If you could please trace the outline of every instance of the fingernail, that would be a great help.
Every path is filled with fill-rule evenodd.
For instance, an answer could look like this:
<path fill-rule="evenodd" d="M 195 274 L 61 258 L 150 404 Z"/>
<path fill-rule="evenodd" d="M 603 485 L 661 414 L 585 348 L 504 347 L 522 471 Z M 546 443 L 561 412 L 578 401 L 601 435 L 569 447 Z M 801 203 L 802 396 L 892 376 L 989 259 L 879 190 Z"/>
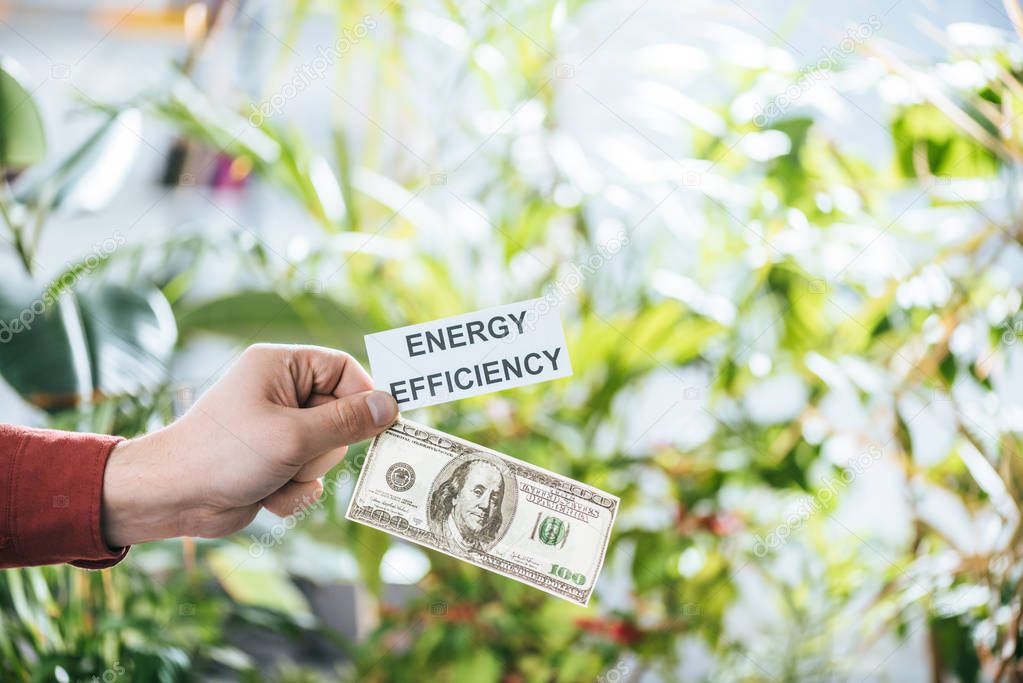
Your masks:
<path fill-rule="evenodd" d="M 366 396 L 366 401 L 375 425 L 381 427 L 390 425 L 395 420 L 397 413 L 397 405 L 393 397 L 388 393 L 379 391 L 375 391 Z"/>

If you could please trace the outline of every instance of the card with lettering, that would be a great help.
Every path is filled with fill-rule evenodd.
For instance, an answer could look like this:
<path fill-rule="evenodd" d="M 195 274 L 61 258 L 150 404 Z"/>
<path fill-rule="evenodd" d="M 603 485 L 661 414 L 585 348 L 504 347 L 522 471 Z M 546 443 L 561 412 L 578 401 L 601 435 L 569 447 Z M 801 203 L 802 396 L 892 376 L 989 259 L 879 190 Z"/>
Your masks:
<path fill-rule="evenodd" d="M 561 322 L 556 310 L 547 300 L 539 298 L 367 335 L 365 341 L 373 377 L 378 389 L 391 392 L 402 411 L 570 376 L 572 372 Z"/>

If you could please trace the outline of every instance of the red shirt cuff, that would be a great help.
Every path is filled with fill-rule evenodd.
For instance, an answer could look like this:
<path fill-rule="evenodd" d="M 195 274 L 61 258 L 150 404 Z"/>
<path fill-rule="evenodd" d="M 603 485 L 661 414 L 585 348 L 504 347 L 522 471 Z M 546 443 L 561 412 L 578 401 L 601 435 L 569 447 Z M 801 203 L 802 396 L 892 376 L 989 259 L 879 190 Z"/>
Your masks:
<path fill-rule="evenodd" d="M 0 489 L 6 501 L 0 499 L 0 566 L 18 566 L 68 562 L 78 567 L 97 569 L 112 566 L 125 557 L 129 548 L 110 549 L 105 543 L 102 532 L 102 498 L 105 467 L 113 446 L 124 439 L 112 436 L 23 428 L 0 424 L 0 445 L 6 453 L 0 454 Z"/>

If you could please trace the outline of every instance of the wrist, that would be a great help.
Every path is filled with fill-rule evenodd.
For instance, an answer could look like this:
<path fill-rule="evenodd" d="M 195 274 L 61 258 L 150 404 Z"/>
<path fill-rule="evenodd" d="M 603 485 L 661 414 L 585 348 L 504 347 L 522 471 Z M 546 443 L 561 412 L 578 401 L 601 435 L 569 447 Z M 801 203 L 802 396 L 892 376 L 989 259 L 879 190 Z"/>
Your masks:
<path fill-rule="evenodd" d="M 181 532 L 181 521 L 186 504 L 180 493 L 182 482 L 180 475 L 170 471 L 175 459 L 166 442 L 166 429 L 152 434 L 115 445 L 108 458 L 104 478 L 102 502 L 102 523 L 105 542 L 113 548 L 178 536 Z"/>

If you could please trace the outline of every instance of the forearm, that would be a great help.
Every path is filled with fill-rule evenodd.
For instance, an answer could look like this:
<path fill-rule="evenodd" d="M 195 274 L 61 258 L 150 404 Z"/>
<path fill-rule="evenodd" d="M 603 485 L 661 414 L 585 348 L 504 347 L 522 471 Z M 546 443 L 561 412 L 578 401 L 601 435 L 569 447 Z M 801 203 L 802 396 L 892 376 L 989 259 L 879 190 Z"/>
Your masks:
<path fill-rule="evenodd" d="M 91 434 L 82 434 L 0 425 L 0 568 L 67 562 L 90 568 L 108 567 L 123 558 L 126 549 L 110 547 L 104 539 L 102 528 L 102 501 L 105 467 L 111 451 L 121 438 Z"/>
<path fill-rule="evenodd" d="M 103 510 L 102 521 L 104 538 L 111 547 L 120 547 L 178 536 L 187 533 L 192 510 L 186 496 L 187 480 L 182 471 L 182 453 L 175 447 L 173 434 L 164 429 L 143 437 L 117 444 L 110 455 L 105 472 L 102 504 Z"/>
<path fill-rule="evenodd" d="M 263 507 L 283 517 L 294 513 L 322 495 L 321 477 L 344 457 L 347 446 L 378 434 L 397 418 L 397 405 L 389 394 L 373 390 L 371 379 L 353 358 L 342 352 L 316 347 L 258 345 L 247 350 L 228 374 L 218 382 L 178 421 L 152 434 L 126 442 L 116 437 L 0 426 L 0 566 L 71 562 L 90 567 L 110 566 L 122 557 L 131 544 L 179 536 L 222 537 L 245 528 Z"/>

